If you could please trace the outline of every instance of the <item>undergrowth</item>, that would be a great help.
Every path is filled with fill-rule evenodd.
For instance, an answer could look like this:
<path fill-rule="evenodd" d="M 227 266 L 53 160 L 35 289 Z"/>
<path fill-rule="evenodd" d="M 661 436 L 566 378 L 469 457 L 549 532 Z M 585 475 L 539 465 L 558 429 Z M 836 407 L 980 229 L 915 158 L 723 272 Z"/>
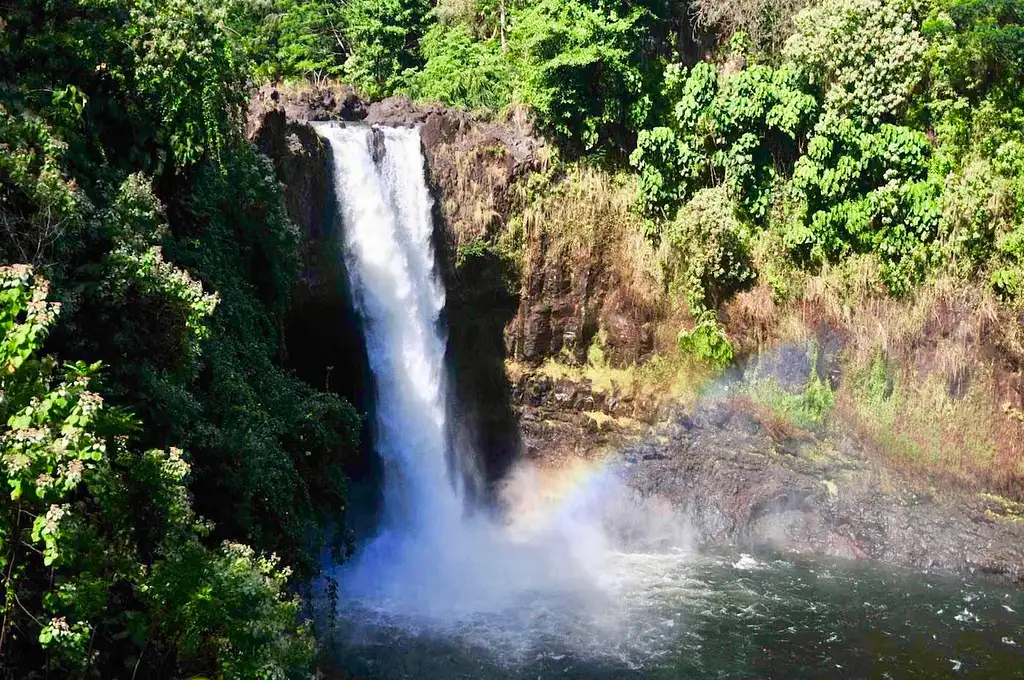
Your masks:
<path fill-rule="evenodd" d="M 835 405 L 835 396 L 830 387 L 819 379 L 815 373 L 802 390 L 794 394 L 786 390 L 773 378 L 759 380 L 748 386 L 745 391 L 755 401 L 769 408 L 774 415 L 787 421 L 796 427 L 805 430 L 817 429 L 825 424 Z"/>

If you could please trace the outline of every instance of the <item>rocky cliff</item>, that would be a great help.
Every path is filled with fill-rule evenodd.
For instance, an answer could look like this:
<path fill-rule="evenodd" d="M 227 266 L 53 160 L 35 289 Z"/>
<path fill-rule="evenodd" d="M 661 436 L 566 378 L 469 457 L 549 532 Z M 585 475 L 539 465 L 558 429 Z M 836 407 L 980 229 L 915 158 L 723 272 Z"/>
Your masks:
<path fill-rule="evenodd" d="M 358 347 L 358 330 L 352 325 L 342 264 L 337 257 L 329 158 L 309 121 L 334 121 L 420 127 L 428 178 L 435 192 L 439 253 L 448 292 L 447 308 L 454 387 L 465 413 L 454 436 L 456 444 L 487 452 L 487 478 L 499 478 L 520 448 L 518 421 L 510 409 L 517 402 L 528 416 L 531 408 L 506 377 L 505 359 L 514 359 L 535 367 L 552 356 L 585 363 L 588 350 L 598 338 L 610 361 L 622 365 L 649 357 L 655 346 L 654 322 L 662 315 L 659 296 L 622 256 L 639 247 L 622 227 L 632 198 L 631 187 L 609 195 L 593 175 L 552 179 L 545 174 L 550 150 L 521 116 L 502 121 L 482 120 L 466 112 L 418 104 L 402 97 L 366 104 L 347 88 L 332 85 L 324 89 L 264 87 L 254 96 L 247 124 L 247 136 L 272 159 L 285 189 L 287 209 L 303 233 L 303 276 L 289 330 L 289 346 L 299 372 L 318 383 L 332 366 L 332 379 L 353 398 L 365 383 L 365 362 Z M 573 413 L 566 436 L 573 437 L 582 416 Z M 334 329 L 324 328 L 324 319 L 348 319 Z"/>

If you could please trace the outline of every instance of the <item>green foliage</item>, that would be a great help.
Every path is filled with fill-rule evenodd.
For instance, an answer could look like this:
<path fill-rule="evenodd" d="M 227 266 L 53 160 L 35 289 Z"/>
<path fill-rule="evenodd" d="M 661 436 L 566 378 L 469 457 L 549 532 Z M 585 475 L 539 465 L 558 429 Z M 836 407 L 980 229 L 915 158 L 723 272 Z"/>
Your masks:
<path fill-rule="evenodd" d="M 736 292 L 750 286 L 756 277 L 750 260 L 747 229 L 735 217 L 731 203 L 722 187 L 700 190 L 690 202 L 680 210 L 675 220 L 665 225 L 663 235 L 663 248 L 668 250 L 664 260 L 667 278 L 671 287 L 685 294 L 691 313 L 712 309 Z"/>
<path fill-rule="evenodd" d="M 273 56 L 277 63 L 276 68 L 264 66 L 263 71 L 269 76 L 336 75 L 341 73 L 345 55 L 345 21 L 342 12 L 343 4 L 334 0 L 279 0 L 277 10 L 279 21 L 276 27 L 280 34 L 276 36 L 277 52 Z"/>
<path fill-rule="evenodd" d="M 37 118 L 16 114 L 0 103 L 0 141 L 4 150 L 0 155 L 0 226 L 3 230 L 3 243 L 0 247 L 0 253 L 11 260 L 40 264 L 57 248 L 73 248 L 85 226 L 80 209 L 82 198 L 65 174 L 63 166 L 67 146 L 53 134 L 51 128 Z"/>
<path fill-rule="evenodd" d="M 791 185 L 802 203 L 802 212 L 795 217 L 787 237 L 791 246 L 806 260 L 839 258 L 851 253 L 876 252 L 884 264 L 883 277 L 892 292 L 905 293 L 922 278 L 929 255 L 927 247 L 937 236 L 939 216 L 938 186 L 926 180 L 930 145 L 924 134 L 905 127 L 884 124 L 875 132 L 866 131 L 851 119 L 838 119 L 836 123 L 821 125 L 808 144 L 807 153 L 797 161 Z"/>
<path fill-rule="evenodd" d="M 5 269 L 1 298 L 7 370 L 0 378 L 0 414 L 8 425 L 0 444 L 0 484 L 18 497 L 0 507 L 0 550 L 4 564 L 2 647 L 5 668 L 16 677 L 118 676 L 137 661 L 139 677 L 210 675 L 228 678 L 308 676 L 312 642 L 296 620 L 298 606 L 286 589 L 289 571 L 235 544 L 242 541 L 279 554 L 307 577 L 326 540 L 326 528 L 341 523 L 345 481 L 341 466 L 355 451 L 361 419 L 347 402 L 311 388 L 283 369 L 282 329 L 298 271 L 298 232 L 285 215 L 282 192 L 271 164 L 242 139 L 241 119 L 252 73 L 273 62 L 278 48 L 269 0 L 187 3 L 182 0 L 79 0 L 57 4 L 28 0 L 5 13 L 0 40 L 0 80 L 17 73 L 17 82 L 0 82 L 0 261 L 30 263 L 49 277 L 62 314 L 44 293 L 32 292 L 29 268 Z M 48 357 L 38 358 L 44 334 Z M 61 369 L 55 357 L 76 361 Z"/>
<path fill-rule="evenodd" d="M 270 162 L 248 146 L 237 148 L 219 169 L 207 164 L 198 175 L 183 220 L 203 227 L 188 238 L 168 244 L 168 254 L 218 291 L 220 299 L 197 370 L 204 379 L 193 385 L 173 371 L 145 371 L 133 408 L 161 427 L 151 431 L 151 437 L 177 442 L 192 451 L 195 460 L 197 505 L 202 514 L 216 521 L 220 538 L 239 537 L 280 555 L 307 574 L 323 541 L 325 524 L 337 522 L 343 510 L 345 481 L 339 466 L 351 458 L 357 446 L 361 419 L 348 403 L 303 384 L 279 366 L 280 333 L 298 272 L 298 233 L 288 219 Z M 127 365 L 125 379 L 139 369 Z M 126 339 L 137 332 L 125 327 Z"/>
<path fill-rule="evenodd" d="M 670 217 L 682 202 L 691 195 L 694 186 L 699 184 L 705 169 L 704 157 L 695 150 L 690 139 L 680 139 L 670 127 L 659 127 L 639 132 L 636 149 L 629 159 L 638 172 L 638 207 L 646 219 L 646 236 L 656 243 L 661 237 L 661 227 L 658 221 Z"/>
<path fill-rule="evenodd" d="M 734 351 L 732 345 L 722 328 L 712 316 L 706 316 L 698 319 L 694 328 L 681 332 L 678 337 L 678 344 L 681 351 L 709 364 L 715 368 L 723 368 L 731 364 L 734 357 Z"/>
<path fill-rule="evenodd" d="M 154 566 L 148 585 L 141 598 L 153 610 L 160 632 L 176 642 L 180 653 L 188 657 L 202 654 L 205 647 L 213 645 L 216 650 L 215 663 L 225 679 L 274 678 L 311 678 L 309 668 L 316 647 L 306 625 L 296 623 L 300 607 L 299 598 L 288 595 L 289 570 L 278 568 L 278 557 L 257 554 L 248 546 L 226 541 L 217 553 L 204 548 L 197 541 L 185 541 Z"/>
<path fill-rule="evenodd" d="M 820 427 L 824 424 L 834 408 L 835 396 L 831 388 L 818 377 L 812 368 L 811 376 L 807 384 L 800 392 L 793 394 L 782 388 L 774 378 L 761 379 L 748 386 L 747 391 L 752 398 L 768 407 L 777 416 L 802 429 L 808 430 Z"/>
<path fill-rule="evenodd" d="M 420 67 L 423 62 L 417 47 L 427 28 L 426 19 L 431 5 L 426 0 L 349 0 L 340 8 L 348 54 L 343 67 L 343 75 L 358 88 L 373 98 L 390 95 L 403 85 L 408 70 Z"/>
<path fill-rule="evenodd" d="M 485 239 L 476 239 L 464 243 L 460 243 L 457 249 L 456 256 L 456 267 L 461 268 L 475 260 L 486 258 L 496 250 L 490 242 Z"/>
<path fill-rule="evenodd" d="M 772 200 L 771 192 L 781 169 L 789 165 L 793 156 L 793 146 L 804 138 L 819 107 L 813 96 L 803 91 L 794 73 L 785 67 L 774 69 L 763 66 L 753 66 L 726 80 L 711 112 L 716 147 L 712 153 L 713 162 L 724 170 L 724 178 L 729 191 L 746 215 L 755 220 L 764 220 Z"/>
<path fill-rule="evenodd" d="M 467 28 L 474 37 L 485 39 L 490 39 L 501 35 L 501 10 L 505 0 L 437 0 L 434 11 L 439 24 L 450 25 L 461 25 Z M 507 0 L 509 8 L 517 4 L 515 0 Z"/>
<path fill-rule="evenodd" d="M 1015 0 L 945 0 L 930 3 L 930 11 L 922 24 L 922 34 L 930 41 L 925 59 L 932 93 L 936 101 L 948 101 L 963 97 L 975 105 L 994 92 L 998 98 L 1013 99 L 1019 97 L 1019 90 L 1024 81 L 1024 7 Z"/>
<path fill-rule="evenodd" d="M 113 246 L 104 259 L 105 275 L 101 285 L 103 296 L 121 305 L 128 296 L 140 296 L 159 301 L 168 333 L 173 336 L 171 329 L 180 328 L 178 346 L 168 351 L 172 355 L 180 356 L 187 365 L 200 354 L 200 341 L 207 336 L 207 321 L 217 307 L 218 295 L 205 292 L 202 285 L 187 272 L 166 261 L 159 243 L 166 233 L 160 206 L 144 176 L 132 175 L 123 182 L 105 216 Z"/>
<path fill-rule="evenodd" d="M 706 61 L 687 69 L 675 64 L 664 70 L 656 125 L 640 131 L 631 161 L 638 174 L 638 204 L 649 240 L 663 241 L 670 228 L 699 243 L 678 257 L 693 261 L 720 261 L 721 242 L 680 226 L 693 222 L 688 213 L 703 214 L 712 195 L 746 229 L 767 226 L 784 247 L 771 255 L 787 261 L 761 263 L 769 270 L 797 266 L 811 268 L 865 254 L 877 259 L 882 280 L 894 295 L 908 294 L 939 266 L 965 277 L 984 276 L 1004 299 L 1017 296 L 1024 249 L 1024 65 L 1020 3 L 1000 0 L 939 0 L 925 4 L 895 0 L 858 0 L 855 4 L 825 1 L 800 12 L 780 62 L 770 66 L 754 60 L 736 72 L 724 73 Z M 733 284 L 708 299 L 716 305 L 740 287 Z M 687 285 L 691 291 L 711 290 L 698 273 Z M 687 207 L 702 191 L 711 187 L 725 190 L 702 196 L 699 206 Z M 732 40 L 747 50 L 745 34 Z M 706 305 L 697 294 L 690 305 Z"/>
<path fill-rule="evenodd" d="M 814 119 L 817 107 L 814 97 L 802 89 L 793 72 L 784 67 L 753 66 L 719 82 L 713 65 L 700 62 L 683 77 L 684 70 L 675 65 L 668 73 L 669 94 L 678 98 L 673 108 L 671 126 L 641 131 L 631 162 L 640 172 L 639 201 L 641 209 L 649 219 L 664 219 L 702 187 L 722 180 L 744 215 L 754 221 L 763 221 L 767 215 L 781 171 L 790 166 L 798 144 L 804 139 Z"/>
<path fill-rule="evenodd" d="M 507 105 L 512 97 L 511 67 L 502 52 L 498 40 L 476 40 L 468 25 L 461 23 L 446 24 L 438 22 L 429 28 L 419 44 L 425 62 L 422 69 L 409 77 L 409 90 L 416 98 L 440 101 L 451 106 L 497 110 Z"/>
<path fill-rule="evenodd" d="M 941 199 L 942 213 L 940 228 L 942 243 L 941 254 L 949 267 L 965 276 L 973 275 L 990 260 L 997 248 L 997 237 L 1012 231 L 1016 208 L 1013 200 L 1011 183 L 994 171 L 991 163 L 983 160 L 975 160 L 947 177 Z"/>
<path fill-rule="evenodd" d="M 817 370 L 820 350 L 816 341 L 810 341 L 807 347 L 808 366 L 809 370 L 806 382 L 797 390 L 783 386 L 775 375 L 759 375 L 755 370 L 755 375 L 747 377 L 742 389 L 754 400 L 768 407 L 776 416 L 785 420 L 799 428 L 807 430 L 818 428 L 824 424 L 835 406 L 835 395 L 830 385 L 821 379 Z M 882 379 L 885 380 L 884 365 Z"/>
<path fill-rule="evenodd" d="M 777 51 L 788 36 L 792 17 L 807 3 L 800 0 L 695 0 L 693 7 L 696 22 L 699 26 L 714 30 L 723 37 L 744 35 L 759 52 L 771 54 Z"/>
<path fill-rule="evenodd" d="M 1004 268 L 993 272 L 990 281 L 992 287 L 996 294 L 1003 300 L 1010 301 L 1018 299 L 1024 290 L 1024 271 L 1020 268 Z"/>
<path fill-rule="evenodd" d="M 207 528 L 193 515 L 183 482 L 190 470 L 178 449 L 140 451 L 130 445 L 138 425 L 124 412 L 106 405 L 102 396 L 89 389 L 101 364 L 74 363 L 58 370 L 55 359 L 37 354 L 61 307 L 48 299 L 49 286 L 25 264 L 0 268 L 0 392 L 0 416 L 5 424 L 0 440 L 0 483 L 10 500 L 0 507 L 0 575 L 4 592 L 0 646 L 6 652 L 5 666 L 26 676 L 37 665 L 56 675 L 82 675 L 116 667 L 132 655 L 145 673 L 170 663 L 184 673 L 213 662 L 222 678 L 305 677 L 313 652 L 309 636 L 297 623 L 297 605 L 284 586 L 289 572 L 276 569 L 275 558 L 258 557 L 245 546 L 230 546 L 221 553 L 210 551 L 199 540 Z M 177 658 L 143 658 L 148 646 L 174 645 Z"/>
<path fill-rule="evenodd" d="M 671 64 L 666 67 L 666 94 L 676 94 L 673 112 L 677 129 L 684 133 L 691 132 L 709 134 L 708 130 L 699 130 L 704 112 L 711 108 L 718 93 L 718 75 L 714 65 L 708 62 L 700 62 L 687 72 L 680 64 Z"/>
<path fill-rule="evenodd" d="M 112 166 L 124 162 L 147 172 L 160 172 L 169 166 L 182 170 L 206 157 L 217 158 L 225 147 L 240 136 L 241 117 L 246 103 L 247 72 L 236 43 L 230 38 L 226 9 L 214 0 L 73 0 L 56 6 L 43 0 L 28 0 L 17 5 L 6 17 L 6 27 L 0 37 L 0 72 L 18 75 L 17 88 L 4 94 L 52 122 L 82 162 L 103 150 Z"/>
<path fill-rule="evenodd" d="M 158 140 L 169 145 L 175 164 L 181 166 L 192 165 L 208 154 L 216 159 L 238 131 L 245 104 L 245 70 L 238 62 L 236 49 L 225 28 L 226 11 L 212 3 L 197 3 L 191 0 L 136 0 L 123 38 L 131 44 L 143 47 L 135 56 L 131 75 L 134 95 L 159 114 L 160 128 Z"/>
<path fill-rule="evenodd" d="M 628 149 L 630 136 L 645 124 L 653 104 L 652 96 L 645 93 L 649 64 L 642 51 L 643 35 L 650 16 L 641 6 L 621 8 L 619 4 L 602 0 L 590 3 L 583 0 L 538 0 L 515 13 L 508 46 L 515 59 L 519 99 L 532 110 L 542 131 L 552 136 L 568 151 L 578 153 L 602 147 Z"/>

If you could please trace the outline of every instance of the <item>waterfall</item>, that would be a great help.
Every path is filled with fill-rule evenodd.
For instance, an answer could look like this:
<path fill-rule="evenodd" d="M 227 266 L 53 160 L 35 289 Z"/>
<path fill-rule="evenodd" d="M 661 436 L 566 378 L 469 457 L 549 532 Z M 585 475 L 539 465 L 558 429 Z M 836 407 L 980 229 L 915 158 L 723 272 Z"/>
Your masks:
<path fill-rule="evenodd" d="M 444 366 L 446 339 L 440 318 L 445 300 L 444 286 L 437 272 L 432 238 L 431 199 L 424 176 L 419 133 L 414 129 L 325 125 L 317 128 L 333 150 L 335 187 L 342 218 L 347 269 L 357 309 L 363 323 L 369 361 L 376 388 L 377 411 L 374 432 L 376 451 L 385 465 L 385 528 L 407 534 L 442 537 L 458 522 L 464 505 L 449 469 L 446 432 L 447 405 Z"/>
<path fill-rule="evenodd" d="M 484 615 L 517 610 L 527 617 L 532 609 L 521 604 L 534 598 L 573 595 L 559 606 L 563 612 L 608 611 L 602 583 L 609 574 L 603 568 L 609 553 L 603 529 L 603 513 L 613 506 L 618 482 L 600 467 L 560 503 L 549 504 L 528 467 L 506 480 L 508 495 L 521 508 L 503 522 L 467 507 L 460 485 L 468 467 L 453 461 L 448 440 L 448 418 L 458 418 L 458 408 L 448 406 L 445 370 L 446 339 L 441 318 L 446 294 L 435 263 L 431 209 L 418 130 L 322 124 L 316 128 L 332 149 L 336 197 L 342 221 L 346 267 L 364 332 L 375 389 L 374 447 L 384 466 L 384 514 L 376 535 L 347 563 L 332 570 L 340 586 L 342 604 L 355 619 L 360 611 L 395 619 L 427 619 L 447 625 Z M 536 635 L 535 623 L 511 626 Z M 539 512 L 522 511 L 530 505 Z"/>

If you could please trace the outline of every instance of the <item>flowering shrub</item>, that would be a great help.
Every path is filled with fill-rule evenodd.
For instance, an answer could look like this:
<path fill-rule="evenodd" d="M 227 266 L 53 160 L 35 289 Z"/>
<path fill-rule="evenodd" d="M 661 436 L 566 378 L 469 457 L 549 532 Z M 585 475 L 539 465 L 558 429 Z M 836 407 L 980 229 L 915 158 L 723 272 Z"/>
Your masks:
<path fill-rule="evenodd" d="M 921 34 L 912 0 L 827 0 L 796 15 L 796 32 L 787 42 L 784 53 L 810 82 L 824 91 L 823 110 L 827 116 L 848 116 L 862 123 L 876 124 L 896 118 L 905 107 L 913 89 L 921 79 L 927 42 Z"/>
<path fill-rule="evenodd" d="M 669 285 L 685 295 L 691 311 L 696 312 L 712 308 L 736 292 L 752 284 L 755 276 L 748 252 L 749 234 L 744 225 L 734 216 L 731 203 L 722 187 L 700 190 L 689 203 L 680 210 L 676 218 L 665 226 L 663 237 L 663 249 L 669 251 L 662 257 Z"/>
<path fill-rule="evenodd" d="M 129 442 L 135 424 L 128 414 L 108 406 L 91 385 L 101 365 L 76 363 L 59 368 L 52 358 L 37 354 L 61 307 L 48 299 L 49 285 L 26 265 L 0 266 L 0 416 L 5 424 L 0 435 L 0 487 L 9 499 L 0 505 L 0 580 L 4 594 L 0 604 L 0 646 L 11 669 L 32 668 L 35 656 L 54 674 L 77 676 L 118 665 L 132 655 L 142 669 L 159 669 L 167 659 L 145 657 L 147 648 L 175 644 L 177 665 L 186 675 L 190 665 L 214 663 L 223 678 L 305 677 L 313 650 L 307 631 L 297 623 L 298 605 L 285 589 L 289 571 L 278 569 L 275 558 L 263 558 L 244 546 L 228 545 L 219 553 L 205 548 L 200 540 L 210 529 L 193 515 L 184 483 L 190 468 L 179 450 L 135 452 Z M 10 650 L 12 640 L 36 640 L 34 648 L 22 643 Z"/>

